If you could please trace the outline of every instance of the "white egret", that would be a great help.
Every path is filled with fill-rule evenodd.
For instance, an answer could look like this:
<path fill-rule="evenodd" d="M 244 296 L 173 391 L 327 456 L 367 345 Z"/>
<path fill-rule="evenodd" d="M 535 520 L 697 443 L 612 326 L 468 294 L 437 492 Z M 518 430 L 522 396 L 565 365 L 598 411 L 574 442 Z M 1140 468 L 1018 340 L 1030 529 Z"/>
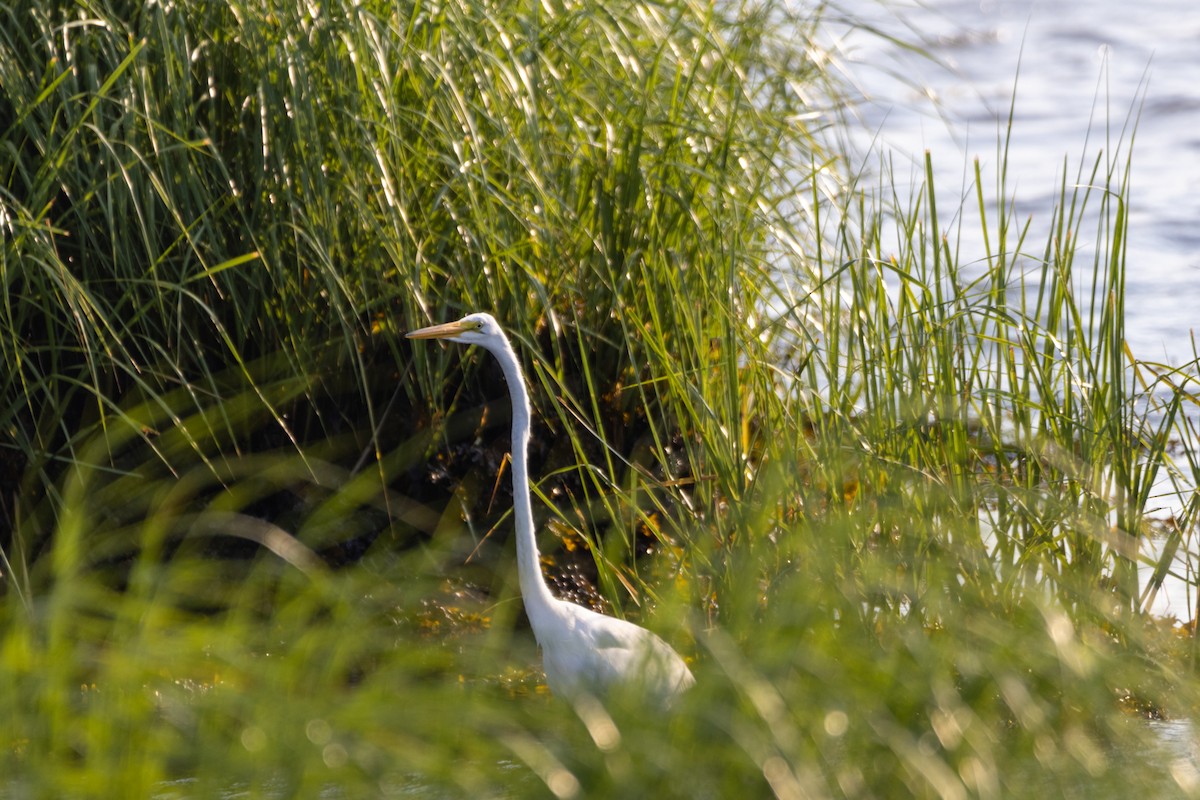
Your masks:
<path fill-rule="evenodd" d="M 527 463 L 531 410 L 522 370 L 508 339 L 496 320 L 487 313 L 474 313 L 454 322 L 428 327 L 406 333 L 412 339 L 444 339 L 465 344 L 478 344 L 492 353 L 499 361 L 508 385 L 512 406 L 512 429 L 511 460 L 519 582 L 526 612 L 536 639 L 541 648 L 546 681 L 553 693 L 573 701 L 582 695 L 603 696 L 612 688 L 627 684 L 666 705 L 696 682 L 682 658 L 656 634 L 632 623 L 600 614 L 553 596 L 542 575 L 535 535 Z"/>

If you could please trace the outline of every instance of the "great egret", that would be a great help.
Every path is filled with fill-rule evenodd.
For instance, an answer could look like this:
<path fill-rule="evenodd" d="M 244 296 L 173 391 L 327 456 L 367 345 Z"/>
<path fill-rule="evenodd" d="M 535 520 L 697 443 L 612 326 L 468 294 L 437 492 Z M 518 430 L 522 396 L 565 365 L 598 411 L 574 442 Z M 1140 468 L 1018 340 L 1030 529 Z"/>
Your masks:
<path fill-rule="evenodd" d="M 527 463 L 531 410 L 522 370 L 508 338 L 494 318 L 486 313 L 473 313 L 460 320 L 407 332 L 410 339 L 440 339 L 483 346 L 498 359 L 507 382 L 512 404 L 512 474 L 519 582 L 527 615 L 542 653 L 546 681 L 553 693 L 573 701 L 585 695 L 604 697 L 611 688 L 626 684 L 665 705 L 696 682 L 681 657 L 657 635 L 630 622 L 606 616 L 552 596 L 542 574 L 535 536 Z"/>

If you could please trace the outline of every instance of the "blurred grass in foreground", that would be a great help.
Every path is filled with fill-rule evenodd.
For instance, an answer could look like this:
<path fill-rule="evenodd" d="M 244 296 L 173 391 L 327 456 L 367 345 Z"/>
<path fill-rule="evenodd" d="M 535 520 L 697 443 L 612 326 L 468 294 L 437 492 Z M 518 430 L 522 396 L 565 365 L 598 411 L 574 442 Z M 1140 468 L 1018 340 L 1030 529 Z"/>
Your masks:
<path fill-rule="evenodd" d="M 958 253 L 945 220 L 968 225 L 966 209 L 940 207 L 933 183 L 861 187 L 828 145 L 840 124 L 831 58 L 813 42 L 821 17 L 769 3 L 721 7 L 686 2 L 498 5 L 462 1 L 443 4 L 48 4 L 0 10 L 0 128 L 2 135 L 0 367 L 3 505 L 0 539 L 0 796 L 603 796 L 956 797 L 1189 795 L 1200 785 L 1195 767 L 1155 737 L 1140 715 L 1194 713 L 1192 634 L 1143 615 L 1144 601 L 1194 543 L 1196 439 L 1188 434 L 1189 370 L 1139 362 L 1124 347 L 1122 296 L 1129 156 L 1104 152 L 1063 177 L 1048 241 L 1033 242 L 1010 208 L 1001 168 L 995 198 L 975 194 L 986 252 Z M 551 572 L 584 569 L 604 603 L 650 623 L 690 657 L 700 684 L 672 716 L 648 717 L 635 707 L 569 709 L 539 687 L 536 652 L 521 619 L 507 526 L 505 393 L 486 358 L 435 348 L 408 351 L 396 331 L 478 308 L 494 312 L 519 340 L 539 416 L 534 458 Z M 1160 551 L 1149 586 L 1136 568 Z M 1150 512 L 1178 507 L 1169 526 Z"/>

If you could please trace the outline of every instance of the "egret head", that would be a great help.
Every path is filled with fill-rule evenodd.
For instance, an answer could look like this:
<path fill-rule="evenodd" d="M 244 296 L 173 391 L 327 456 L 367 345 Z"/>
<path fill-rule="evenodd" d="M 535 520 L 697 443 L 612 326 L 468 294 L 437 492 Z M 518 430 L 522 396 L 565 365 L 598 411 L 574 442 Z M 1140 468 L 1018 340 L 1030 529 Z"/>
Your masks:
<path fill-rule="evenodd" d="M 431 326 L 408 332 L 405 337 L 412 339 L 444 339 L 465 344 L 476 344 L 488 347 L 504 341 L 505 337 L 498 323 L 489 313 L 472 313 L 457 321 Z"/>

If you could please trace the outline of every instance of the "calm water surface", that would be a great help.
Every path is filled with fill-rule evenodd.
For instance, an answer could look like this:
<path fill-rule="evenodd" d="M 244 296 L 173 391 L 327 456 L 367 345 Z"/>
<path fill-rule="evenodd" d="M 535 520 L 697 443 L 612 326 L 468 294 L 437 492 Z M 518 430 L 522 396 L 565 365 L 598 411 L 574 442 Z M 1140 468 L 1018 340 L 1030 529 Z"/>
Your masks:
<path fill-rule="evenodd" d="M 925 149 L 934 155 L 940 197 L 972 189 L 964 184 L 964 167 L 978 156 L 992 182 L 998 158 L 996 144 L 1016 92 L 1014 124 L 1009 151 L 1009 190 L 1015 193 L 1020 218 L 1033 215 L 1032 236 L 1045 231 L 1067 158 L 1069 182 L 1074 182 L 1080 161 L 1121 142 L 1123 162 L 1135 123 L 1127 289 L 1129 340 L 1141 358 L 1178 363 L 1194 359 L 1189 333 L 1200 324 L 1200 3 L 1193 0 L 1150 0 L 1133 7 L 1115 0 L 930 0 L 925 3 L 842 0 L 839 7 L 907 40 L 920 37 L 939 64 L 860 32 L 839 41 L 849 74 L 869 99 L 861 107 L 865 144 L 894 156 L 898 180 L 907 178 L 908 163 L 917 175 Z M 970 249 L 973 224 L 970 216 L 964 223 L 965 245 Z"/>
<path fill-rule="evenodd" d="M 1190 336 L 1200 325 L 1200 3 L 1195 0 L 1150 0 L 1133 7 L 1117 0 L 926 0 L 834 0 L 850 18 L 867 21 L 903 41 L 918 42 L 932 59 L 863 32 L 832 28 L 841 63 L 865 99 L 856 110 L 863 124 L 857 141 L 869 171 L 882 155 L 891 161 L 897 183 L 922 178 L 925 150 L 933 155 L 940 209 L 956 205 L 959 195 L 971 199 L 961 229 L 942 212 L 942 225 L 962 234 L 960 255 L 964 263 L 984 257 L 972 182 L 972 162 L 978 157 L 984 169 L 985 199 L 994 200 L 998 158 L 997 144 L 1012 110 L 1013 126 L 1008 142 L 1008 194 L 1015 198 L 1018 220 L 1032 219 L 1029 242 L 1034 249 L 1044 244 L 1065 168 L 1068 185 L 1076 182 L 1081 162 L 1090 166 L 1098 154 L 1114 154 L 1122 166 L 1132 144 L 1133 169 L 1127 261 L 1127 337 L 1139 358 L 1183 365 L 1196 359 Z M 1174 581 L 1154 600 L 1153 610 L 1189 620 L 1196 602 L 1183 581 Z M 1193 569 L 1200 555 L 1181 553 L 1177 565 L 1181 572 Z M 1075 263 L 1086 268 L 1095 250 L 1086 240 Z"/>

